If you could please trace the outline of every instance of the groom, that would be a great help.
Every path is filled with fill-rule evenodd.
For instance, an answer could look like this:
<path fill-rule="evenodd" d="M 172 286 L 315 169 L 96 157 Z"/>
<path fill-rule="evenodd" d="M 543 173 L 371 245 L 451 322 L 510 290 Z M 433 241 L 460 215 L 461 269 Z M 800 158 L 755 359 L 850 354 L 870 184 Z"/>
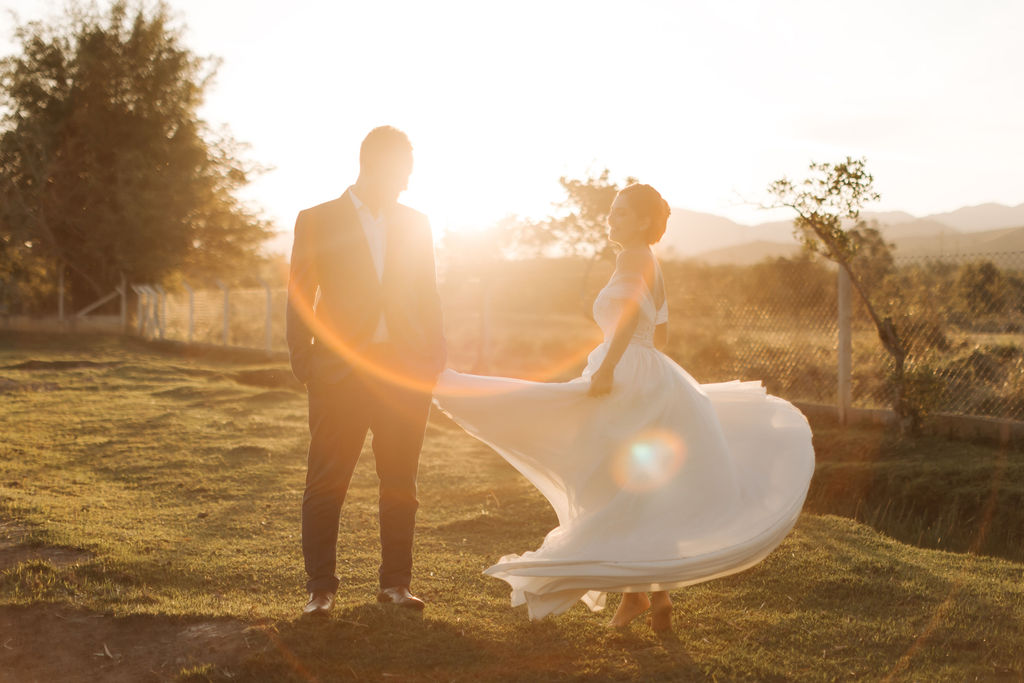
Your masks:
<path fill-rule="evenodd" d="M 309 595 L 303 614 L 324 615 L 330 610 L 339 581 L 335 572 L 340 510 L 368 430 L 373 432 L 372 446 L 379 480 L 379 521 L 382 555 L 378 601 L 423 610 L 424 602 L 410 593 L 418 461 L 433 389 L 446 357 L 430 227 L 425 216 L 396 202 L 406 188 L 413 164 L 411 143 L 402 131 L 386 126 L 373 129 L 361 144 L 359 178 L 339 198 L 300 212 L 297 219 L 291 260 L 287 312 L 287 338 L 293 374 L 307 386 L 310 434 L 305 491 L 302 503 L 302 543 Z"/>

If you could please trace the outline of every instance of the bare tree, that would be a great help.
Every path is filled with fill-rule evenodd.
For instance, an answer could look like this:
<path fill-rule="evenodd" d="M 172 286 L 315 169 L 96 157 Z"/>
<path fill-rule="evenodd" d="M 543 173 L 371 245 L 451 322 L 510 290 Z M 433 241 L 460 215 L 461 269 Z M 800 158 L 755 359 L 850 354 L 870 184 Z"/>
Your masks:
<path fill-rule="evenodd" d="M 865 204 L 880 198 L 873 185 L 873 176 L 867 171 L 866 160 L 847 158 L 839 163 L 810 163 L 808 177 L 797 183 L 785 177 L 770 183 L 768 190 L 773 199 L 770 208 L 790 208 L 797 214 L 794 220 L 795 234 L 807 249 L 835 263 L 847 273 L 877 331 L 878 337 L 893 363 L 892 381 L 894 388 L 893 407 L 900 420 L 901 429 L 918 429 L 923 411 L 908 390 L 911 378 L 907 374 L 908 345 L 899 333 L 891 317 L 880 314 L 878 305 L 872 298 L 870 288 L 879 284 L 879 272 L 891 268 L 892 260 L 890 250 L 878 230 L 860 220 L 860 212 Z"/>

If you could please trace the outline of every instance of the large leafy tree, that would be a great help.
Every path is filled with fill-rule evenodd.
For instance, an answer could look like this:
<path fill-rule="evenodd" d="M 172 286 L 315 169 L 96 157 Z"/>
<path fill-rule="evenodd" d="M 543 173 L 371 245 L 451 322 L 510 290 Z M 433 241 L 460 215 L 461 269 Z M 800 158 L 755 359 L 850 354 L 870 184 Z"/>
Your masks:
<path fill-rule="evenodd" d="M 255 265 L 261 244 L 270 233 L 269 225 L 234 196 L 258 169 L 239 158 L 239 145 L 227 134 L 216 134 L 197 114 L 216 66 L 213 60 L 199 57 L 184 46 L 180 30 L 163 1 L 149 6 L 118 1 L 103 12 L 92 5 L 73 5 L 58 21 L 23 24 L 14 31 L 21 52 L 0 61 L 0 270 L 30 272 L 46 263 L 49 270 L 66 267 L 77 304 L 113 289 L 123 274 L 133 282 L 161 282 L 176 274 L 228 278 Z"/>

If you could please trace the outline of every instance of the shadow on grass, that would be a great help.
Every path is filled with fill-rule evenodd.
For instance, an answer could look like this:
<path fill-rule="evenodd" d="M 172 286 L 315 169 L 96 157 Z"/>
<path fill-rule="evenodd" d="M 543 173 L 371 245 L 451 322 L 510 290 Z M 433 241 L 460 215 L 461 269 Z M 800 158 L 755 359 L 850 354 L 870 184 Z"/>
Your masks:
<path fill-rule="evenodd" d="M 671 632 L 658 637 L 659 644 L 634 652 L 640 671 L 650 673 L 641 674 L 640 678 L 644 679 L 658 675 L 663 676 L 667 661 L 671 662 L 671 667 L 680 680 L 696 680 L 705 677 L 705 668 L 698 663 L 690 653 L 689 646 L 685 639 L 675 632 Z"/>
<path fill-rule="evenodd" d="M 495 552 L 494 538 L 502 538 L 504 552 L 521 552 L 534 549 L 540 544 L 547 532 L 557 525 L 557 520 L 551 510 L 542 508 L 539 515 L 533 510 L 528 511 L 531 515 L 524 514 L 516 518 L 506 510 L 493 514 L 481 514 L 468 518 L 437 525 L 432 532 L 438 539 L 486 555 Z"/>
<path fill-rule="evenodd" d="M 292 621 L 277 623 L 267 631 L 271 646 L 242 664 L 243 675 L 255 680 L 332 680 L 387 676 L 412 677 L 428 676 L 433 672 L 468 672 L 487 668 L 494 662 L 488 653 L 488 643 L 459 625 L 433 619 L 422 613 L 386 605 L 364 604 L 335 611 L 327 617 L 299 617 Z"/>
<path fill-rule="evenodd" d="M 301 618 L 275 625 L 269 632 L 271 646 L 242 664 L 242 676 L 260 680 L 335 680 L 389 677 L 436 680 L 559 680 L 616 675 L 616 671 L 609 668 L 609 651 L 631 660 L 641 681 L 649 676 L 663 680 L 667 669 L 679 680 L 704 679 L 705 670 L 691 655 L 685 639 L 673 633 L 654 639 L 640 632 L 608 633 L 603 626 L 571 627 L 562 620 L 520 622 L 495 635 L 472 632 L 468 626 L 435 620 L 414 612 L 378 605 L 362 605 L 341 610 L 325 618 Z M 587 648 L 579 648 L 581 638 L 602 652 L 598 657 Z"/>
<path fill-rule="evenodd" d="M 586 614 L 579 620 L 563 617 L 550 618 L 535 622 L 524 621 L 510 628 L 506 640 L 510 645 L 501 655 L 509 664 L 504 675 L 497 677 L 527 680 L 598 679 L 663 680 L 702 680 L 706 678 L 706 666 L 697 661 L 691 653 L 692 644 L 682 626 L 677 623 L 675 631 L 658 635 L 650 631 L 643 616 L 623 631 L 610 629 L 605 625 L 612 609 L 599 615 Z"/>

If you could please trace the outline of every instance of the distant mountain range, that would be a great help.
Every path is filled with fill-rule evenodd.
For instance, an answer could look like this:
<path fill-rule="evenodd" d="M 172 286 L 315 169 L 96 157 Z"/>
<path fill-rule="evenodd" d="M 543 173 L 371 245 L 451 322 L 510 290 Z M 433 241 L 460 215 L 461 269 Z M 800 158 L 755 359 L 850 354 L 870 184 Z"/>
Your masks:
<path fill-rule="evenodd" d="M 876 222 L 886 239 L 895 244 L 897 255 L 932 256 L 950 254 L 1024 251 L 1024 203 L 1013 206 L 991 203 L 959 209 L 946 213 L 917 217 L 905 212 L 863 212 L 862 217 Z M 794 236 L 791 221 L 770 222 L 752 226 L 740 224 L 720 216 L 673 208 L 666 234 L 659 249 L 666 256 L 698 259 L 713 264 L 725 263 L 746 264 L 781 256 L 792 256 L 801 249 Z"/>

